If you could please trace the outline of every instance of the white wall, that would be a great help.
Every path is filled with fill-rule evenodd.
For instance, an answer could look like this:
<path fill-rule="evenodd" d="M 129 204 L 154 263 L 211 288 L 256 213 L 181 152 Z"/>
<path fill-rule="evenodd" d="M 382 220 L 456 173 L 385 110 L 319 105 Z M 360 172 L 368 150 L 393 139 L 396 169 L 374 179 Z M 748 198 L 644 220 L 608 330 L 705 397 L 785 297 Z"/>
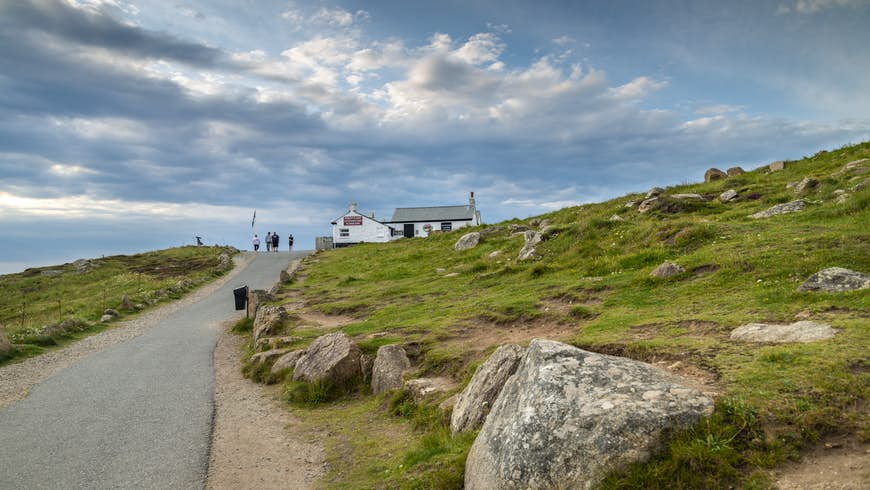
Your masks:
<path fill-rule="evenodd" d="M 391 240 L 389 227 L 366 216 L 354 211 L 350 211 L 344 216 L 339 218 L 333 226 L 333 241 L 334 245 L 351 243 L 372 242 L 386 242 Z M 358 225 L 350 224 L 345 225 L 345 218 L 349 217 L 351 222 L 355 219 L 362 223 Z M 349 236 L 341 236 L 341 232 L 345 228 L 348 232 Z"/>

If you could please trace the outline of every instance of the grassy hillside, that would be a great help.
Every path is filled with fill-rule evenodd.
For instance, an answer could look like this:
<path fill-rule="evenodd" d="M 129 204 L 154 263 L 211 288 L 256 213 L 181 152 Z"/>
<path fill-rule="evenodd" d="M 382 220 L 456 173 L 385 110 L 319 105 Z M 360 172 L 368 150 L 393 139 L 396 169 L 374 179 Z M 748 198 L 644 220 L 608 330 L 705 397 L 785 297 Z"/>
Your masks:
<path fill-rule="evenodd" d="M 870 142 L 789 162 L 785 170 L 770 173 L 766 167 L 715 182 L 667 187 L 666 194 L 698 193 L 714 197 L 731 188 L 741 196 L 729 203 L 670 200 L 664 208 L 643 214 L 625 203 L 643 200 L 646 191 L 601 203 L 564 209 L 538 218 L 552 221 L 548 238 L 536 248 L 541 258 L 522 262 L 516 260 L 524 238 L 511 235 L 508 224 L 530 225 L 529 219 L 476 228 L 490 231 L 476 248 L 458 253 L 452 246 L 468 229 L 387 244 L 369 244 L 322 253 L 309 261 L 305 279 L 286 288 L 322 313 L 352 315 L 356 321 L 342 328 L 372 354 L 383 344 L 400 343 L 408 347 L 420 375 L 447 375 L 464 385 L 476 367 L 497 345 L 540 337 L 566 341 L 582 348 L 653 362 L 691 378 L 718 394 L 717 414 L 688 433 L 675 435 L 673 442 L 657 459 L 609 479 L 604 486 L 619 488 L 642 486 L 680 487 L 769 486 L 767 471 L 827 434 L 850 434 L 864 443 L 870 439 L 866 403 L 870 388 L 867 348 L 870 343 L 870 290 L 833 294 L 796 291 L 801 282 L 822 268 L 837 266 L 870 273 L 870 174 L 861 169 L 838 173 L 847 162 L 870 157 Z M 334 465 L 325 485 L 339 487 L 348 484 L 395 487 L 455 486 L 461 483 L 463 459 L 472 439 L 449 439 L 437 409 L 411 406 L 399 394 L 391 400 L 377 400 L 360 393 L 337 404 L 302 409 L 314 425 L 327 426 L 334 435 L 328 444 L 334 458 L 355 463 Z M 831 340 L 816 343 L 773 345 L 736 343 L 728 338 L 731 329 L 750 322 L 790 323 L 798 317 L 828 322 L 840 332 Z M 800 197 L 808 203 L 806 211 L 757 220 L 748 215 Z M 650 278 L 650 271 L 667 259 L 681 265 L 687 272 L 664 280 Z M 786 186 L 807 177 L 818 179 L 819 186 L 799 194 Z M 836 202 L 840 189 L 849 192 L 844 202 Z"/>
<path fill-rule="evenodd" d="M 196 286 L 220 276 L 228 270 L 229 264 L 221 265 L 220 254 L 232 255 L 236 250 L 226 247 L 198 247 L 188 246 L 129 256 L 120 255 L 55 266 L 28 269 L 21 273 L 0 276 L 0 328 L 4 328 L 15 349 L 0 362 L 39 354 L 45 350 L 96 332 L 105 327 L 99 320 L 107 308 L 116 310 L 120 318 L 137 312 L 164 301 L 177 299 Z M 120 300 L 127 295 L 130 308 L 124 308 Z"/>

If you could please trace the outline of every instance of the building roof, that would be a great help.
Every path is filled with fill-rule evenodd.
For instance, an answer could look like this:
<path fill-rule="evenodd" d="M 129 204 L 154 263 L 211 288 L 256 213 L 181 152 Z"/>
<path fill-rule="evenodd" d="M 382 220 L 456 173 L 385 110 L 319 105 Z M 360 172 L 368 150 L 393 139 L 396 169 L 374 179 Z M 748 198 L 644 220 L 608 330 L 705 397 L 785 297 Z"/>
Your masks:
<path fill-rule="evenodd" d="M 403 208 L 396 208 L 392 217 L 387 223 L 408 222 L 441 221 L 453 221 L 470 220 L 474 219 L 476 215 L 476 211 L 475 207 L 468 205 L 462 205 L 458 206 L 447 206 L 425 207 Z"/>
<path fill-rule="evenodd" d="M 340 220 L 346 216 L 350 215 L 355 216 L 360 216 L 365 219 L 376 222 L 376 223 L 384 225 L 392 229 L 389 225 L 381 221 L 353 210 L 349 210 L 331 222 L 332 225 L 336 225 L 338 222 Z"/>

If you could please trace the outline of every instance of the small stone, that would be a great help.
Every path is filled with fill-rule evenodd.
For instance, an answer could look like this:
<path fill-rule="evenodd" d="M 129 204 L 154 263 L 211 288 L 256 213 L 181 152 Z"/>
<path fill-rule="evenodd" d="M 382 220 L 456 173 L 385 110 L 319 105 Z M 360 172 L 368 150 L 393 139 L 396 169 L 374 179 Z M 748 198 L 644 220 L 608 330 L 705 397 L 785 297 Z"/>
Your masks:
<path fill-rule="evenodd" d="M 797 290 L 802 291 L 841 292 L 866 289 L 870 288 L 870 278 L 867 274 L 839 267 L 832 267 L 821 270 L 809 277 Z"/>
<path fill-rule="evenodd" d="M 105 323 L 109 322 L 115 318 L 114 316 L 106 314 L 105 314 L 101 316 L 100 321 L 101 323 Z"/>
<path fill-rule="evenodd" d="M 638 201 L 628 201 L 625 205 L 626 208 L 633 208 L 637 206 L 638 205 Z"/>
<path fill-rule="evenodd" d="M 796 193 L 800 193 L 810 189 L 814 188 L 818 185 L 819 181 L 815 179 L 807 177 L 803 179 L 795 185 L 793 189 Z"/>
<path fill-rule="evenodd" d="M 665 262 L 654 269 L 650 274 L 653 278 L 654 277 L 662 279 L 670 277 L 685 272 L 685 269 L 683 267 L 671 262 Z"/>
<path fill-rule="evenodd" d="M 656 197 L 662 195 L 665 191 L 666 190 L 660 187 L 653 187 L 647 192 L 646 197 L 648 199 L 654 197 Z"/>
<path fill-rule="evenodd" d="M 624 221 L 624 218 L 616 214 L 614 214 L 607 220 L 612 221 Z"/>
<path fill-rule="evenodd" d="M 806 208 L 806 204 L 802 199 L 790 202 L 776 205 L 766 210 L 755 213 L 749 216 L 750 217 L 756 219 L 766 218 L 772 216 L 802 211 Z"/>
<path fill-rule="evenodd" d="M 719 198 L 719 201 L 725 203 L 725 202 L 729 202 L 736 198 L 738 194 L 735 189 L 730 189 L 720 194 Z"/>
<path fill-rule="evenodd" d="M 754 342 L 787 343 L 794 342 L 805 343 L 828 339 L 834 336 L 838 332 L 827 324 L 810 321 L 799 321 L 788 325 L 776 325 L 756 323 L 752 323 L 738 327 L 732 331 L 730 336 L 731 340 Z"/>
<path fill-rule="evenodd" d="M 442 277 L 450 278 L 459 276 L 459 273 L 457 272 L 453 272 L 451 273 L 446 274 Z"/>
<path fill-rule="evenodd" d="M 488 256 L 489 259 L 494 259 L 499 256 L 502 252 L 501 250 L 498 250 L 491 252 Z"/>

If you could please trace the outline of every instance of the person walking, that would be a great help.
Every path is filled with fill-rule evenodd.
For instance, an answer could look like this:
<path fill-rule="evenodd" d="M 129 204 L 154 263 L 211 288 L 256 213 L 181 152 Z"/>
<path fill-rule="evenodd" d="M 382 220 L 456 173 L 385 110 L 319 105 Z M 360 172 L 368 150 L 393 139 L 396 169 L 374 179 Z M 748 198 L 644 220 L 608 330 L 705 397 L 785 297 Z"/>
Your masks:
<path fill-rule="evenodd" d="M 272 234 L 271 232 L 267 232 L 267 234 L 265 238 L 267 252 L 271 251 L 272 239 Z"/>
<path fill-rule="evenodd" d="M 292 248 L 294 243 L 294 238 L 292 234 L 288 234 L 288 252 L 292 252 Z"/>
<path fill-rule="evenodd" d="M 253 247 L 256 253 L 259 249 L 260 244 L 260 240 L 257 234 L 254 234 L 252 241 Z"/>
<path fill-rule="evenodd" d="M 277 252 L 279 247 L 279 240 L 280 240 L 279 236 L 276 232 L 272 232 L 272 250 L 273 252 Z"/>

